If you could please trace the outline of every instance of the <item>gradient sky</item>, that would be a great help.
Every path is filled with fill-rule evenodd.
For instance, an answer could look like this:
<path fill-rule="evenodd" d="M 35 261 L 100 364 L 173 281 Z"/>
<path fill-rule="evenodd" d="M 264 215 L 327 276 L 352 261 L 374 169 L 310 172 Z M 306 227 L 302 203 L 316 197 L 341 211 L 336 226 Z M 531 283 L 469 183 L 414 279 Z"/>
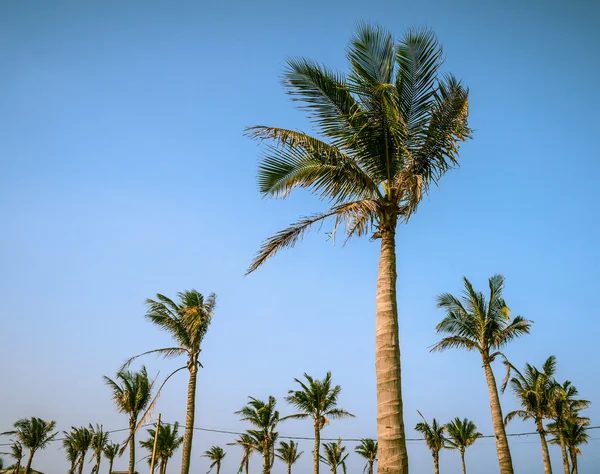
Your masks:
<path fill-rule="evenodd" d="M 346 70 L 345 49 L 358 21 L 378 22 L 398 36 L 412 26 L 431 26 L 445 47 L 446 69 L 469 85 L 473 140 L 461 147 L 461 169 L 448 174 L 398 235 L 398 289 L 407 434 L 416 437 L 417 409 L 444 422 L 457 416 L 473 418 L 482 433 L 492 434 L 486 383 L 477 355 L 458 352 L 429 354 L 442 312 L 435 307 L 436 294 L 460 291 L 463 274 L 481 289 L 490 275 L 501 272 L 507 279 L 506 299 L 513 312 L 535 320 L 531 335 L 511 344 L 505 351 L 515 365 L 540 364 L 552 353 L 558 359 L 558 379 L 571 379 L 583 397 L 596 402 L 587 413 L 595 426 L 600 424 L 600 386 L 596 350 L 600 327 L 595 300 L 600 265 L 597 178 L 600 171 L 597 148 L 600 62 L 600 11 L 594 1 L 414 2 L 230 1 L 158 2 L 147 1 L 0 2 L 0 160 L 1 266 L 0 431 L 8 430 L 18 418 L 34 416 L 56 420 L 61 431 L 91 422 L 112 429 L 126 427 L 126 416 L 116 413 L 101 375 L 113 376 L 127 356 L 170 344 L 170 339 L 144 320 L 144 299 L 160 292 L 169 295 L 190 288 L 217 294 L 218 308 L 205 341 L 197 401 L 197 426 L 238 431 L 246 428 L 233 413 L 244 405 L 248 397 L 277 396 L 282 414 L 292 413 L 282 398 L 304 371 L 321 378 L 328 369 L 343 388 L 340 404 L 357 418 L 334 422 L 323 430 L 323 437 L 375 437 L 374 304 L 378 245 L 365 240 L 334 246 L 324 233 L 315 233 L 250 276 L 242 276 L 261 240 L 301 216 L 324 209 L 325 204 L 300 190 L 286 201 L 261 199 L 254 179 L 261 148 L 243 136 L 244 126 L 263 124 L 310 130 L 306 117 L 289 101 L 279 83 L 286 57 L 300 55 Z M 544 472 L 537 436 L 510 439 L 516 471 L 534 474 Z M 187 376 L 180 374 L 167 387 L 156 408 L 166 421 L 184 420 Z M 470 474 L 499 472 L 493 439 L 482 439 L 466 452 Z M 212 445 L 232 442 L 232 435 L 195 432 L 192 472 L 205 473 L 209 463 L 199 455 Z M 48 474 L 63 474 L 68 468 L 57 442 L 35 457 L 34 467 Z M 600 430 L 595 430 L 580 460 L 580 474 L 591 474 L 600 463 Z M 422 441 L 408 444 L 412 472 L 432 472 L 431 458 Z M 311 422 L 291 421 L 279 426 L 281 435 L 311 436 Z M 145 359 L 150 374 L 164 378 L 177 362 Z M 457 452 L 442 452 L 442 470 L 457 473 L 461 462 Z M 228 447 L 223 472 L 236 472 L 240 452 Z M 305 441 L 298 473 L 311 469 L 311 442 Z M 532 432 L 534 424 L 514 421 L 508 432 Z M 361 472 L 363 461 L 351 453 L 348 472 Z M 518 406 L 510 393 L 501 396 L 505 412 Z M 560 470 L 560 450 L 551 448 L 555 470 Z M 126 469 L 126 456 L 116 461 L 115 469 Z M 168 471 L 179 472 L 179 453 Z M 278 462 L 273 474 L 285 472 Z M 251 469 L 258 473 L 258 456 Z"/>

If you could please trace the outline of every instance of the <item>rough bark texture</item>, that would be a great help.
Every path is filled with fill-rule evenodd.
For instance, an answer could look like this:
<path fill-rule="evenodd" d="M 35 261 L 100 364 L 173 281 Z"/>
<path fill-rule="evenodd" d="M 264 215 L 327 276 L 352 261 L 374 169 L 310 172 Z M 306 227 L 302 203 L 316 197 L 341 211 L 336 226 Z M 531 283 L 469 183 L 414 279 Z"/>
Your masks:
<path fill-rule="evenodd" d="M 536 421 L 537 426 L 537 430 L 539 434 L 542 448 L 542 454 L 543 458 L 544 470 L 545 474 L 552 474 L 551 460 L 550 459 L 549 451 L 542 420 L 540 419 Z"/>
<path fill-rule="evenodd" d="M 313 470 L 314 474 L 319 474 L 320 461 L 319 457 L 320 445 L 320 432 L 319 425 L 318 421 L 315 421 L 314 426 L 315 435 L 314 450 L 313 452 L 314 456 L 314 465 Z"/>
<path fill-rule="evenodd" d="M 187 403 L 186 424 L 184 436 L 184 440 L 182 450 L 182 455 L 181 474 L 189 474 L 192 444 L 195 413 L 195 399 L 197 380 L 197 374 L 198 368 L 195 361 L 190 361 L 189 366 L 190 375 L 188 385 Z"/>
<path fill-rule="evenodd" d="M 265 434 L 265 437 L 263 441 L 263 448 L 262 446 L 263 454 L 263 474 L 269 474 L 270 472 L 270 458 L 269 460 L 270 455 L 269 444 Z"/>
<path fill-rule="evenodd" d="M 569 448 L 569 452 L 570 456 L 572 469 L 571 470 L 571 474 L 578 474 L 577 458 L 577 454 L 573 449 Z"/>
<path fill-rule="evenodd" d="M 136 424 L 137 420 L 133 418 L 130 421 L 130 439 L 129 448 L 130 452 L 129 461 L 129 466 L 128 470 L 129 474 L 134 474 L 135 470 L 135 432 Z"/>
<path fill-rule="evenodd" d="M 566 445 L 562 431 L 559 431 L 559 437 L 563 462 L 564 474 L 570 474 L 570 469 Z"/>
<path fill-rule="evenodd" d="M 292 464 L 288 464 L 288 467 L 287 474 L 291 474 L 292 466 Z"/>
<path fill-rule="evenodd" d="M 433 453 L 434 467 L 434 472 L 435 474 L 439 474 L 439 452 L 435 452 Z"/>
<path fill-rule="evenodd" d="M 29 474 L 30 472 L 33 457 L 35 453 L 35 451 L 33 450 L 31 450 L 29 455 L 24 474 Z"/>
<path fill-rule="evenodd" d="M 378 453 L 379 457 L 378 474 L 408 474 L 408 462 L 403 417 L 403 410 L 401 394 L 401 375 L 398 316 L 396 296 L 396 277 L 395 230 L 395 216 L 389 224 L 380 226 L 381 245 L 376 298 L 376 339 L 375 343 L 376 357 L 377 401 Z"/>
<path fill-rule="evenodd" d="M 78 474 L 82 474 L 83 470 L 84 463 L 85 461 L 85 457 L 86 453 L 84 451 L 81 455 L 81 456 L 78 469 Z"/>
<path fill-rule="evenodd" d="M 485 370 L 490 400 L 490 406 L 496 441 L 496 446 L 500 469 L 500 474 L 513 474 L 513 468 L 512 461 L 504 424 L 502 411 L 499 399 L 497 387 L 495 378 L 489 361 L 484 358 L 483 362 Z"/>

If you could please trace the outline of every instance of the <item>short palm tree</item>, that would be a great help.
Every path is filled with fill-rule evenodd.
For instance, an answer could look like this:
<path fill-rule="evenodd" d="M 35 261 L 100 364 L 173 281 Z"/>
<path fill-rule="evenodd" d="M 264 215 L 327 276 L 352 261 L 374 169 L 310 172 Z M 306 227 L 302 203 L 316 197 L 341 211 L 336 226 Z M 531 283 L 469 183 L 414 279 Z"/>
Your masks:
<path fill-rule="evenodd" d="M 276 450 L 275 456 L 285 463 L 286 463 L 287 467 L 287 474 L 291 474 L 292 465 L 296 463 L 303 453 L 302 451 L 298 452 L 298 444 L 293 441 L 288 442 L 290 443 L 284 441 L 280 442 L 280 446 Z"/>
<path fill-rule="evenodd" d="M 343 474 L 346 474 L 346 460 L 350 453 L 345 453 L 346 447 L 342 445 L 341 439 L 338 439 L 338 442 L 323 443 L 323 450 L 324 454 L 319 457 L 324 463 L 330 467 L 332 474 L 337 474 L 337 468 L 342 467 Z"/>
<path fill-rule="evenodd" d="M 93 474 L 98 474 L 99 472 L 101 461 L 105 448 L 109 441 L 109 433 L 103 431 L 102 425 L 97 425 L 94 427 L 90 424 L 89 428 L 92 433 L 91 447 L 95 461 L 95 465 L 92 471 Z"/>
<path fill-rule="evenodd" d="M 468 279 L 464 278 L 464 292 L 460 298 L 447 293 L 438 296 L 438 306 L 446 311 L 447 315 L 436 327 L 437 332 L 448 334 L 430 350 L 437 351 L 455 348 L 478 352 L 482 359 L 489 394 L 492 419 L 496 438 L 496 445 L 501 474 L 513 474 L 513 468 L 496 381 L 491 365 L 497 356 L 503 357 L 501 349 L 512 340 L 530 332 L 531 321 L 518 316 L 511 320 L 509 310 L 502 296 L 505 281 L 502 275 L 494 275 L 489 280 L 489 297 L 487 302 L 482 292 L 476 292 Z"/>
<path fill-rule="evenodd" d="M 129 438 L 128 438 L 130 453 L 128 474 L 134 474 L 135 470 L 135 433 L 138 428 L 138 418 L 146 409 L 150 403 L 152 395 L 153 382 L 149 380 L 146 369 L 143 365 L 139 372 L 134 372 L 126 370 L 122 370 L 117 373 L 115 381 L 105 376 L 104 379 L 107 385 L 111 388 L 114 402 L 118 411 L 129 416 Z M 122 454 L 125 445 L 119 453 Z"/>
<path fill-rule="evenodd" d="M 56 425 L 56 421 L 46 421 L 40 418 L 34 417 L 26 419 L 21 419 L 14 423 L 15 430 L 0 434 L 15 436 L 22 449 L 24 447 L 30 450 L 30 451 L 24 474 L 29 474 L 31 469 L 32 460 L 36 452 L 45 448 L 56 436 L 58 432 L 52 433 Z"/>
<path fill-rule="evenodd" d="M 70 466 L 69 469 L 69 474 L 75 474 L 76 465 L 79 459 L 79 452 L 77 442 L 75 438 L 75 434 L 72 430 L 71 432 L 64 432 L 64 437 L 62 441 L 63 447 L 68 461 Z"/>
<path fill-rule="evenodd" d="M 245 474 L 249 474 L 249 464 L 250 458 L 255 449 L 256 444 L 252 436 L 247 433 L 239 434 L 239 436 L 234 443 L 228 443 L 228 445 L 233 446 L 241 446 L 243 450 L 242 458 L 238 472 L 239 474 L 245 471 Z"/>
<path fill-rule="evenodd" d="M 253 448 L 263 455 L 263 474 L 269 474 L 273 464 L 274 458 L 274 445 L 277 438 L 278 434 L 275 430 L 280 420 L 279 412 L 275 409 L 276 405 L 276 401 L 274 397 L 270 396 L 267 402 L 250 397 L 248 404 L 234 414 L 241 415 L 241 420 L 248 422 L 257 428 L 246 431 L 253 441 Z"/>
<path fill-rule="evenodd" d="M 113 469 L 113 465 L 115 457 L 117 457 L 119 450 L 119 445 L 116 443 L 110 443 L 105 446 L 104 450 L 104 454 L 109 462 L 109 467 L 108 474 L 112 474 Z"/>
<path fill-rule="evenodd" d="M 207 451 L 201 456 L 209 458 L 212 462 L 208 472 L 212 471 L 213 467 L 216 467 L 216 474 L 220 474 L 220 470 L 222 461 L 226 455 L 226 453 L 221 447 L 217 446 L 213 446 L 210 450 Z"/>
<path fill-rule="evenodd" d="M 376 336 L 375 350 L 378 412 L 379 467 L 383 472 L 408 473 L 408 462 L 403 417 L 396 283 L 397 272 L 395 244 L 397 224 L 407 222 L 432 184 L 437 184 L 446 171 L 457 166 L 459 145 L 470 137 L 471 132 L 467 124 L 468 108 L 468 90 L 451 75 L 437 75 L 443 63 L 442 50 L 434 34 L 427 30 L 411 30 L 396 43 L 390 33 L 380 28 L 361 25 L 350 43 L 347 53 L 351 72 L 347 75 L 303 58 L 289 60 L 284 77 L 284 86 L 294 99 L 302 102 L 317 129 L 318 137 L 292 130 L 258 125 L 247 130 L 251 137 L 272 142 L 257 170 L 260 192 L 267 196 L 286 198 L 294 188 L 306 188 L 331 204 L 329 211 L 303 218 L 265 241 L 248 269 L 249 274 L 283 248 L 293 247 L 309 228 L 332 219 L 336 230 L 343 223 L 348 237 L 369 235 L 381 241 L 375 312 Z"/>
<path fill-rule="evenodd" d="M 337 408 L 338 398 L 341 391 L 341 385 L 332 386 L 332 377 L 331 372 L 328 372 L 323 380 L 317 380 L 304 373 L 305 382 L 298 379 L 293 379 L 301 386 L 299 391 L 290 390 L 285 400 L 301 412 L 291 415 L 285 417 L 286 419 L 291 418 L 302 419 L 311 418 L 313 422 L 315 440 L 313 453 L 314 457 L 314 474 L 319 474 L 320 438 L 320 432 L 329 421 L 329 419 L 337 419 L 355 416 L 345 410 Z"/>
<path fill-rule="evenodd" d="M 505 420 L 505 425 L 517 416 L 524 420 L 531 419 L 535 422 L 536 429 L 540 437 L 545 474 L 552 474 L 551 462 L 546 437 L 546 433 L 543 421 L 550 416 L 549 402 L 554 382 L 553 378 L 556 371 L 556 360 L 554 356 L 550 356 L 544 363 L 541 371 L 527 363 L 522 373 L 506 360 L 505 362 L 509 371 L 506 382 L 508 382 L 510 371 L 514 371 L 516 375 L 509 380 L 513 392 L 523 408 L 508 413 Z M 506 383 L 502 387 L 503 392 L 506 387 Z"/>
<path fill-rule="evenodd" d="M 72 427 L 71 433 L 65 433 L 66 436 L 71 435 L 74 443 L 74 450 L 78 453 L 79 457 L 76 464 L 78 474 L 82 474 L 86 455 L 92 444 L 93 436 L 93 432 L 87 428 L 83 427 L 79 428 Z"/>
<path fill-rule="evenodd" d="M 579 446 L 587 444 L 590 437 L 586 427 L 590 422 L 582 422 L 575 419 L 571 419 L 565 423 L 563 431 L 563 440 L 569 451 L 569 455 L 571 463 L 571 474 L 578 474 L 577 456 L 581 453 Z M 555 438 L 550 439 L 550 443 L 554 444 L 561 445 L 560 437 L 556 436 Z"/>
<path fill-rule="evenodd" d="M 431 424 L 426 420 L 420 412 L 418 412 L 423 421 L 418 423 L 415 427 L 415 430 L 423 435 L 425 441 L 433 456 L 434 468 L 435 474 L 439 474 L 439 451 L 445 447 L 446 440 L 445 435 L 446 428 L 444 425 L 440 425 L 436 419 L 433 419 Z"/>
<path fill-rule="evenodd" d="M 461 457 L 463 473 L 466 474 L 465 453 L 466 448 L 472 445 L 478 438 L 482 437 L 481 433 L 477 432 L 477 427 L 473 422 L 465 418 L 464 420 L 460 420 L 460 418 L 456 418 L 448 423 L 446 427 L 448 434 L 447 446 L 451 449 L 459 450 Z"/>
<path fill-rule="evenodd" d="M 361 457 L 365 458 L 367 462 L 363 471 L 369 474 L 373 474 L 374 470 L 374 463 L 376 459 L 377 455 L 378 445 L 377 441 L 370 439 L 361 439 L 360 444 L 355 448 L 355 452 L 361 456 Z"/>
<path fill-rule="evenodd" d="M 179 301 L 177 302 L 161 294 L 157 294 L 157 300 L 146 299 L 147 309 L 146 318 L 159 327 L 169 333 L 177 345 L 172 347 L 151 350 L 129 359 L 122 368 L 126 368 L 133 360 L 143 355 L 154 354 L 167 358 L 182 356 L 187 358 L 186 365 L 177 369 L 167 377 L 163 385 L 176 373 L 187 368 L 189 372 L 186 419 L 181 469 L 181 474 L 189 474 L 195 415 L 195 404 L 198 368 L 202 366 L 199 361 L 202 341 L 207 331 L 212 318 L 215 306 L 215 295 L 213 294 L 206 298 L 196 290 L 189 290 L 177 294 Z M 155 399 L 160 393 L 162 385 L 157 393 Z"/>
<path fill-rule="evenodd" d="M 24 456 L 22 444 L 18 441 L 13 441 L 10 447 L 11 455 L 15 459 L 14 470 L 14 474 L 20 474 L 21 463 Z"/>
<path fill-rule="evenodd" d="M 183 442 L 183 437 L 179 435 L 179 422 L 173 424 L 165 423 L 160 424 L 158 430 L 158 437 L 156 441 L 155 466 L 157 465 L 156 460 L 160 460 L 159 474 L 166 474 L 167 465 L 169 460 L 174 454 L 176 450 L 180 447 Z M 155 442 L 156 429 L 148 429 L 147 432 L 150 438 L 140 442 L 140 446 L 144 447 L 150 452 L 149 456 L 150 462 L 154 448 Z"/>

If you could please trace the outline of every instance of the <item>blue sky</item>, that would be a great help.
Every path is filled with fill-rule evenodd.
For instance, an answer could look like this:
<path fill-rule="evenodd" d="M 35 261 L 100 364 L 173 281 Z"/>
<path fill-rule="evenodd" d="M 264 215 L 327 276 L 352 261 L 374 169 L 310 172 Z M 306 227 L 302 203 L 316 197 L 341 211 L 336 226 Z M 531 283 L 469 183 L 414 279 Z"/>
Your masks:
<path fill-rule="evenodd" d="M 250 396 L 277 396 L 283 415 L 291 412 L 282 399 L 304 371 L 321 378 L 328 369 L 343 388 L 340 405 L 358 416 L 326 427 L 323 437 L 375 437 L 374 302 L 378 246 L 365 240 L 333 246 L 324 233 L 312 234 L 292 251 L 283 252 L 250 277 L 242 276 L 261 240 L 303 215 L 323 209 L 325 204 L 300 190 L 286 201 L 266 200 L 258 194 L 255 175 L 261 148 L 243 136 L 244 126 L 263 124 L 310 130 L 310 124 L 285 95 L 279 81 L 287 56 L 305 56 L 345 71 L 345 46 L 359 21 L 377 22 L 399 36 L 411 26 L 431 26 L 445 47 L 446 67 L 470 86 L 472 140 L 461 148 L 461 169 L 448 174 L 398 235 L 398 286 L 407 435 L 418 420 L 417 409 L 444 422 L 457 416 L 472 418 L 484 434 L 492 434 L 486 385 L 478 357 L 458 352 L 431 354 L 427 350 L 437 339 L 433 329 L 444 314 L 434 306 L 439 292 L 460 292 L 463 274 L 481 288 L 494 272 L 507 277 L 506 299 L 513 312 L 535 320 L 532 333 L 505 350 L 515 365 L 540 364 L 552 353 L 558 358 L 558 378 L 572 380 L 583 396 L 596 402 L 588 412 L 593 424 L 600 424 L 600 382 L 597 375 L 597 270 L 600 263 L 596 181 L 600 168 L 597 147 L 599 8 L 592 2 L 399 2 L 262 2 L 2 2 L 0 6 L 0 133 L 1 293 L 3 298 L 0 353 L 0 431 L 8 430 L 17 418 L 35 416 L 57 420 L 60 430 L 93 422 L 111 429 L 126 427 L 126 417 L 115 412 L 101 375 L 113 376 L 126 357 L 170 343 L 168 337 L 143 320 L 145 298 L 192 288 L 217 295 L 218 308 L 205 342 L 198 394 L 197 426 L 242 431 L 245 427 L 234 414 Z M 533 474 L 543 472 L 538 438 L 530 436 L 510 439 L 516 470 Z M 165 421 L 184 421 L 186 377 L 182 374 L 168 386 L 157 407 Z M 484 438 L 467 451 L 467 464 L 472 474 L 498 472 L 493 440 Z M 233 441 L 231 436 L 197 431 L 193 451 L 194 473 L 209 467 L 200 454 L 213 445 Z M 37 455 L 33 466 L 49 474 L 65 472 L 67 464 L 56 443 Z M 600 430 L 595 431 L 580 460 L 580 474 L 589 474 L 600 462 Z M 412 472 L 430 472 L 432 460 L 422 442 L 409 443 Z M 280 434 L 311 436 L 310 422 L 282 423 Z M 150 373 L 163 378 L 176 364 L 150 358 L 145 361 Z M 459 472 L 459 453 L 443 452 L 442 470 Z M 299 470 L 310 469 L 311 443 L 303 442 Z M 240 453 L 229 447 L 224 471 L 237 469 Z M 532 431 L 534 425 L 516 421 L 508 432 Z M 501 397 L 505 412 L 517 406 L 509 393 Z M 362 462 L 351 454 L 350 472 L 362 470 Z M 551 448 L 555 469 L 560 469 L 559 449 Z M 126 469 L 126 457 L 117 460 L 115 469 Z M 178 472 L 178 455 L 169 472 Z M 285 472 L 279 463 L 273 474 Z"/>

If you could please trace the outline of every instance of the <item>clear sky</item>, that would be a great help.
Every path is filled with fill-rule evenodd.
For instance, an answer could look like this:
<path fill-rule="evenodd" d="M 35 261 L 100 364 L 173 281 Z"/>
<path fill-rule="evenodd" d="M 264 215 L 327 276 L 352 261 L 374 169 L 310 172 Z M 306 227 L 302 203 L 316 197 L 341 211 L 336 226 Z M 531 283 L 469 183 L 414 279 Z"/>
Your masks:
<path fill-rule="evenodd" d="M 115 412 L 101 375 L 113 376 L 127 356 L 170 344 L 170 339 L 143 319 L 145 298 L 191 288 L 218 295 L 218 309 L 204 345 L 197 401 L 197 426 L 241 431 L 246 428 L 233 413 L 252 397 L 277 396 L 282 414 L 292 412 L 282 399 L 304 371 L 321 378 L 328 369 L 343 388 L 340 404 L 357 418 L 334 422 L 323 431 L 323 437 L 375 437 L 374 302 L 378 245 L 364 240 L 333 246 L 324 233 L 310 235 L 294 250 L 283 252 L 250 277 L 242 276 L 261 240 L 301 216 L 323 209 L 325 205 L 300 190 L 286 201 L 261 199 L 254 179 L 261 148 L 243 136 L 243 127 L 262 123 L 310 131 L 310 125 L 284 94 L 279 82 L 286 57 L 303 55 L 344 71 L 346 45 L 358 21 L 378 22 L 398 36 L 412 26 L 431 26 L 445 47 L 446 68 L 470 86 L 470 121 L 475 138 L 461 148 L 462 169 L 449 173 L 424 201 L 410 225 L 400 228 L 398 240 L 398 286 L 407 435 L 416 436 L 417 409 L 444 422 L 457 416 L 473 418 L 482 433 L 492 434 L 486 383 L 477 355 L 457 352 L 430 354 L 427 349 L 438 340 L 433 328 L 443 315 L 434 305 L 440 292 L 460 292 L 463 274 L 481 289 L 490 275 L 501 272 L 507 279 L 506 300 L 513 311 L 536 321 L 531 334 L 505 350 L 515 365 L 540 364 L 552 353 L 558 358 L 558 379 L 570 379 L 594 404 L 587 414 L 600 425 L 600 388 L 597 349 L 600 326 L 595 299 L 600 261 L 598 216 L 600 163 L 597 149 L 600 61 L 600 11 L 593 1 L 414 2 L 396 1 L 239 1 L 155 2 L 147 1 L 0 2 L 0 215 L 0 291 L 3 301 L 0 318 L 0 431 L 8 430 L 17 418 L 35 416 L 56 420 L 61 431 L 92 422 L 113 429 L 127 426 L 126 417 Z M 543 473 L 537 436 L 510 439 L 516 471 L 531 474 Z M 166 389 L 157 408 L 165 421 L 184 421 L 186 376 L 181 373 Z M 493 439 L 483 439 L 466 452 L 471 474 L 498 473 Z M 209 463 L 199 455 L 212 445 L 232 442 L 232 436 L 197 431 L 194 441 L 192 472 L 205 473 Z M 33 466 L 49 474 L 66 473 L 67 464 L 56 443 L 37 455 Z M 580 474 L 591 474 L 600 463 L 600 430 L 595 430 L 580 460 Z M 409 443 L 412 472 L 431 472 L 431 458 L 422 442 Z M 294 420 L 281 425 L 280 434 L 311 436 L 311 423 Z M 151 374 L 163 378 L 176 364 L 151 358 L 145 361 Z M 459 453 L 443 452 L 441 461 L 444 472 L 459 472 Z M 311 443 L 303 441 L 298 473 L 311 469 Z M 230 446 L 223 472 L 236 472 L 240 452 Z M 533 423 L 513 422 L 508 432 L 533 431 Z M 511 393 L 501 397 L 505 411 L 517 408 Z M 362 461 L 351 453 L 349 472 L 360 472 Z M 551 447 L 555 470 L 560 470 L 560 450 Z M 168 471 L 178 473 L 179 453 Z M 125 456 L 114 467 L 126 469 Z M 278 462 L 274 474 L 285 472 Z"/>

